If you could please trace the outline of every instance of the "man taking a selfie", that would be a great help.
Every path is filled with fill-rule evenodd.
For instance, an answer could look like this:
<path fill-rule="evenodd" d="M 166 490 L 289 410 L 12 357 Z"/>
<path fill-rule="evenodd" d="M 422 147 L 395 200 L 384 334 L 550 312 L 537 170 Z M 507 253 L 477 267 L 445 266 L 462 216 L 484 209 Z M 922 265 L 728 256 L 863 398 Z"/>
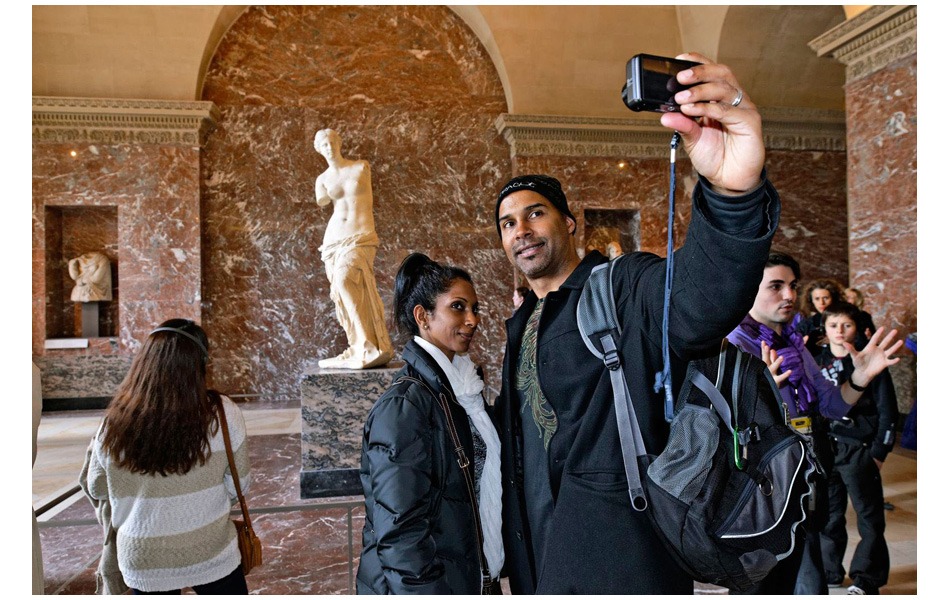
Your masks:
<path fill-rule="evenodd" d="M 581 261 L 574 250 L 576 222 L 558 180 L 544 175 L 524 175 L 511 180 L 499 193 L 496 209 L 498 231 L 507 257 L 526 276 L 531 289 L 517 313 L 507 321 L 507 341 L 501 394 L 495 406 L 502 444 L 503 528 L 507 571 L 513 593 L 692 594 L 692 579 L 679 568 L 653 531 L 648 515 L 630 507 L 609 376 L 604 364 L 588 351 L 578 331 L 576 311 L 580 293 L 593 268 L 608 260 L 596 250 Z M 661 124 L 682 134 L 683 144 L 700 179 L 694 191 L 691 222 L 684 246 L 676 252 L 669 331 L 674 389 L 677 393 L 690 357 L 715 346 L 741 321 L 753 302 L 779 216 L 779 196 L 764 177 L 764 145 L 760 114 L 728 68 L 691 53 L 677 57 L 704 63 L 677 74 L 680 84 L 698 84 L 675 95 L 683 113 L 663 114 Z M 653 391 L 654 374 L 662 368 L 662 325 L 665 261 L 649 253 L 630 253 L 615 267 L 613 285 L 622 332 L 620 343 L 624 371 L 649 455 L 661 453 L 670 430 L 663 416 L 663 395 Z"/>

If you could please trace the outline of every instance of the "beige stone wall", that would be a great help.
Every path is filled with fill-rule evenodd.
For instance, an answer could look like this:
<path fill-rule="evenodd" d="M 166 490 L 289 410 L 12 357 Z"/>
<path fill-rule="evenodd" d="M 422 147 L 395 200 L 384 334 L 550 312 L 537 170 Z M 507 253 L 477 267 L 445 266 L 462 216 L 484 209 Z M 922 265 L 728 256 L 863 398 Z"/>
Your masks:
<path fill-rule="evenodd" d="M 741 83 L 760 105 L 844 108 L 840 66 L 832 60 L 818 58 L 808 51 L 806 43 L 843 19 L 841 6 L 585 6 L 452 6 L 488 52 L 504 87 L 508 112 L 523 114 L 552 114 L 586 116 L 630 116 L 619 97 L 626 61 L 638 52 L 672 56 L 691 49 L 729 62 L 736 68 Z M 198 100 L 209 62 L 227 29 L 245 11 L 245 6 L 37 6 L 33 8 L 33 95 Z"/>
<path fill-rule="evenodd" d="M 33 95 L 190 100 L 195 98 L 197 79 L 205 47 L 222 7 L 218 6 L 33 6 Z"/>

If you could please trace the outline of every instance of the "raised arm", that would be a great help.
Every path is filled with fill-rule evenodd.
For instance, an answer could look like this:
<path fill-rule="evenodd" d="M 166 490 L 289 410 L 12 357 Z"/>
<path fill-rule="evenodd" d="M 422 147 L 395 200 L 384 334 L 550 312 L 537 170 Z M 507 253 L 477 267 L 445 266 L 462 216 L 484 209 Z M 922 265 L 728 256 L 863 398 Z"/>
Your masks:
<path fill-rule="evenodd" d="M 670 346 L 673 353 L 685 360 L 695 353 L 715 347 L 737 326 L 753 304 L 778 220 L 779 200 L 774 188 L 766 181 L 755 191 L 736 203 L 726 205 L 720 197 L 706 198 L 714 194 L 702 180 L 694 190 L 692 216 L 684 245 L 674 254 L 674 272 L 670 314 Z M 614 279 L 615 295 L 619 299 L 618 310 L 642 314 L 647 318 L 636 321 L 648 323 L 648 336 L 661 345 L 664 285 L 666 261 L 652 254 L 632 253 L 618 264 L 617 271 L 623 275 Z"/>
<path fill-rule="evenodd" d="M 779 217 L 778 192 L 763 178 L 765 149 L 760 116 L 751 99 L 743 92 L 728 66 L 713 63 L 698 54 L 683 54 L 679 58 L 705 63 L 676 75 L 681 84 L 699 84 L 676 95 L 683 113 L 666 113 L 660 119 L 664 126 L 679 131 L 692 164 L 701 177 L 694 190 L 691 222 L 684 246 L 675 253 L 674 276 L 670 316 L 670 343 L 672 351 L 684 359 L 692 352 L 714 346 L 737 325 L 752 305 Z M 636 260 L 625 260 L 632 289 L 625 291 L 649 317 L 651 339 L 659 341 L 661 335 L 665 261 L 651 255 L 641 255 Z"/>
<path fill-rule="evenodd" d="M 841 394 L 849 404 L 855 404 L 862 394 L 864 390 L 856 390 L 854 386 L 866 388 L 876 376 L 887 368 L 898 363 L 900 359 L 892 356 L 903 344 L 902 340 L 892 343 L 897 334 L 897 329 L 892 329 L 885 337 L 883 328 L 874 333 L 863 350 L 858 353 L 852 344 L 844 342 L 853 362 L 854 370 L 849 381 L 841 386 Z"/>
<path fill-rule="evenodd" d="M 431 483 L 433 430 L 424 412 L 406 397 L 384 398 L 374 409 L 369 426 L 366 455 L 372 489 L 374 512 L 371 518 L 377 536 L 377 554 L 391 594 L 441 594 L 450 593 L 441 559 L 437 556 L 428 511 L 433 490 Z"/>
<path fill-rule="evenodd" d="M 81 275 L 80 266 L 80 262 L 79 258 L 73 258 L 68 261 L 68 271 L 71 278 L 78 283 L 82 283 L 78 281 L 78 280 Z"/>

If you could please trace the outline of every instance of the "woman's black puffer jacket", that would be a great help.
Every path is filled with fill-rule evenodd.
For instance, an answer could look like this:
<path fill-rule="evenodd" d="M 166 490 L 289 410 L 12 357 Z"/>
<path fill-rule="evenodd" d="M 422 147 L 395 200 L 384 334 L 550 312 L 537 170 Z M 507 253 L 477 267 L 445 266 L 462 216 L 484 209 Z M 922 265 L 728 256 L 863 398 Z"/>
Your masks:
<path fill-rule="evenodd" d="M 357 591 L 362 594 L 479 594 L 481 589 L 481 554 L 476 539 L 475 515 L 463 473 L 458 463 L 445 417 L 437 399 L 420 384 L 404 381 L 391 386 L 375 403 L 364 426 L 360 475 L 365 497 L 366 514 L 361 558 L 357 576 Z M 401 355 L 406 364 L 396 377 L 408 376 L 425 381 L 431 390 L 446 396 L 459 439 L 470 462 L 474 465 L 474 449 L 468 417 L 453 395 L 448 381 L 435 361 L 415 341 L 409 341 Z"/>

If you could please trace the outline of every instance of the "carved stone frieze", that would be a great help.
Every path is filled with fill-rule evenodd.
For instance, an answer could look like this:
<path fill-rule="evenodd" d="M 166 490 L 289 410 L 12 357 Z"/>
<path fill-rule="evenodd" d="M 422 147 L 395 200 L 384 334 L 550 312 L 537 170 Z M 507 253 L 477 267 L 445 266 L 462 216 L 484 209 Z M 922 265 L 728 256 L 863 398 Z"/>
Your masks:
<path fill-rule="evenodd" d="M 512 158 L 519 156 L 623 157 L 630 158 L 665 158 L 669 156 L 670 131 L 660 125 L 658 119 L 586 117 L 539 115 L 519 115 L 503 113 L 495 119 L 495 127 L 509 144 Z M 796 108 L 770 108 L 761 111 L 766 144 L 768 149 L 826 151 L 845 151 L 845 117 L 843 111 L 819 110 Z"/>
<path fill-rule="evenodd" d="M 827 32 L 808 44 L 820 56 L 830 55 L 846 65 L 846 78 L 848 82 L 861 78 L 917 51 L 916 5 L 882 6 L 872 7 Z"/>
<path fill-rule="evenodd" d="M 198 102 L 101 98 L 33 97 L 33 142 L 75 142 L 109 144 L 166 144 L 200 146 L 204 142 L 221 115 L 213 102 Z"/>

